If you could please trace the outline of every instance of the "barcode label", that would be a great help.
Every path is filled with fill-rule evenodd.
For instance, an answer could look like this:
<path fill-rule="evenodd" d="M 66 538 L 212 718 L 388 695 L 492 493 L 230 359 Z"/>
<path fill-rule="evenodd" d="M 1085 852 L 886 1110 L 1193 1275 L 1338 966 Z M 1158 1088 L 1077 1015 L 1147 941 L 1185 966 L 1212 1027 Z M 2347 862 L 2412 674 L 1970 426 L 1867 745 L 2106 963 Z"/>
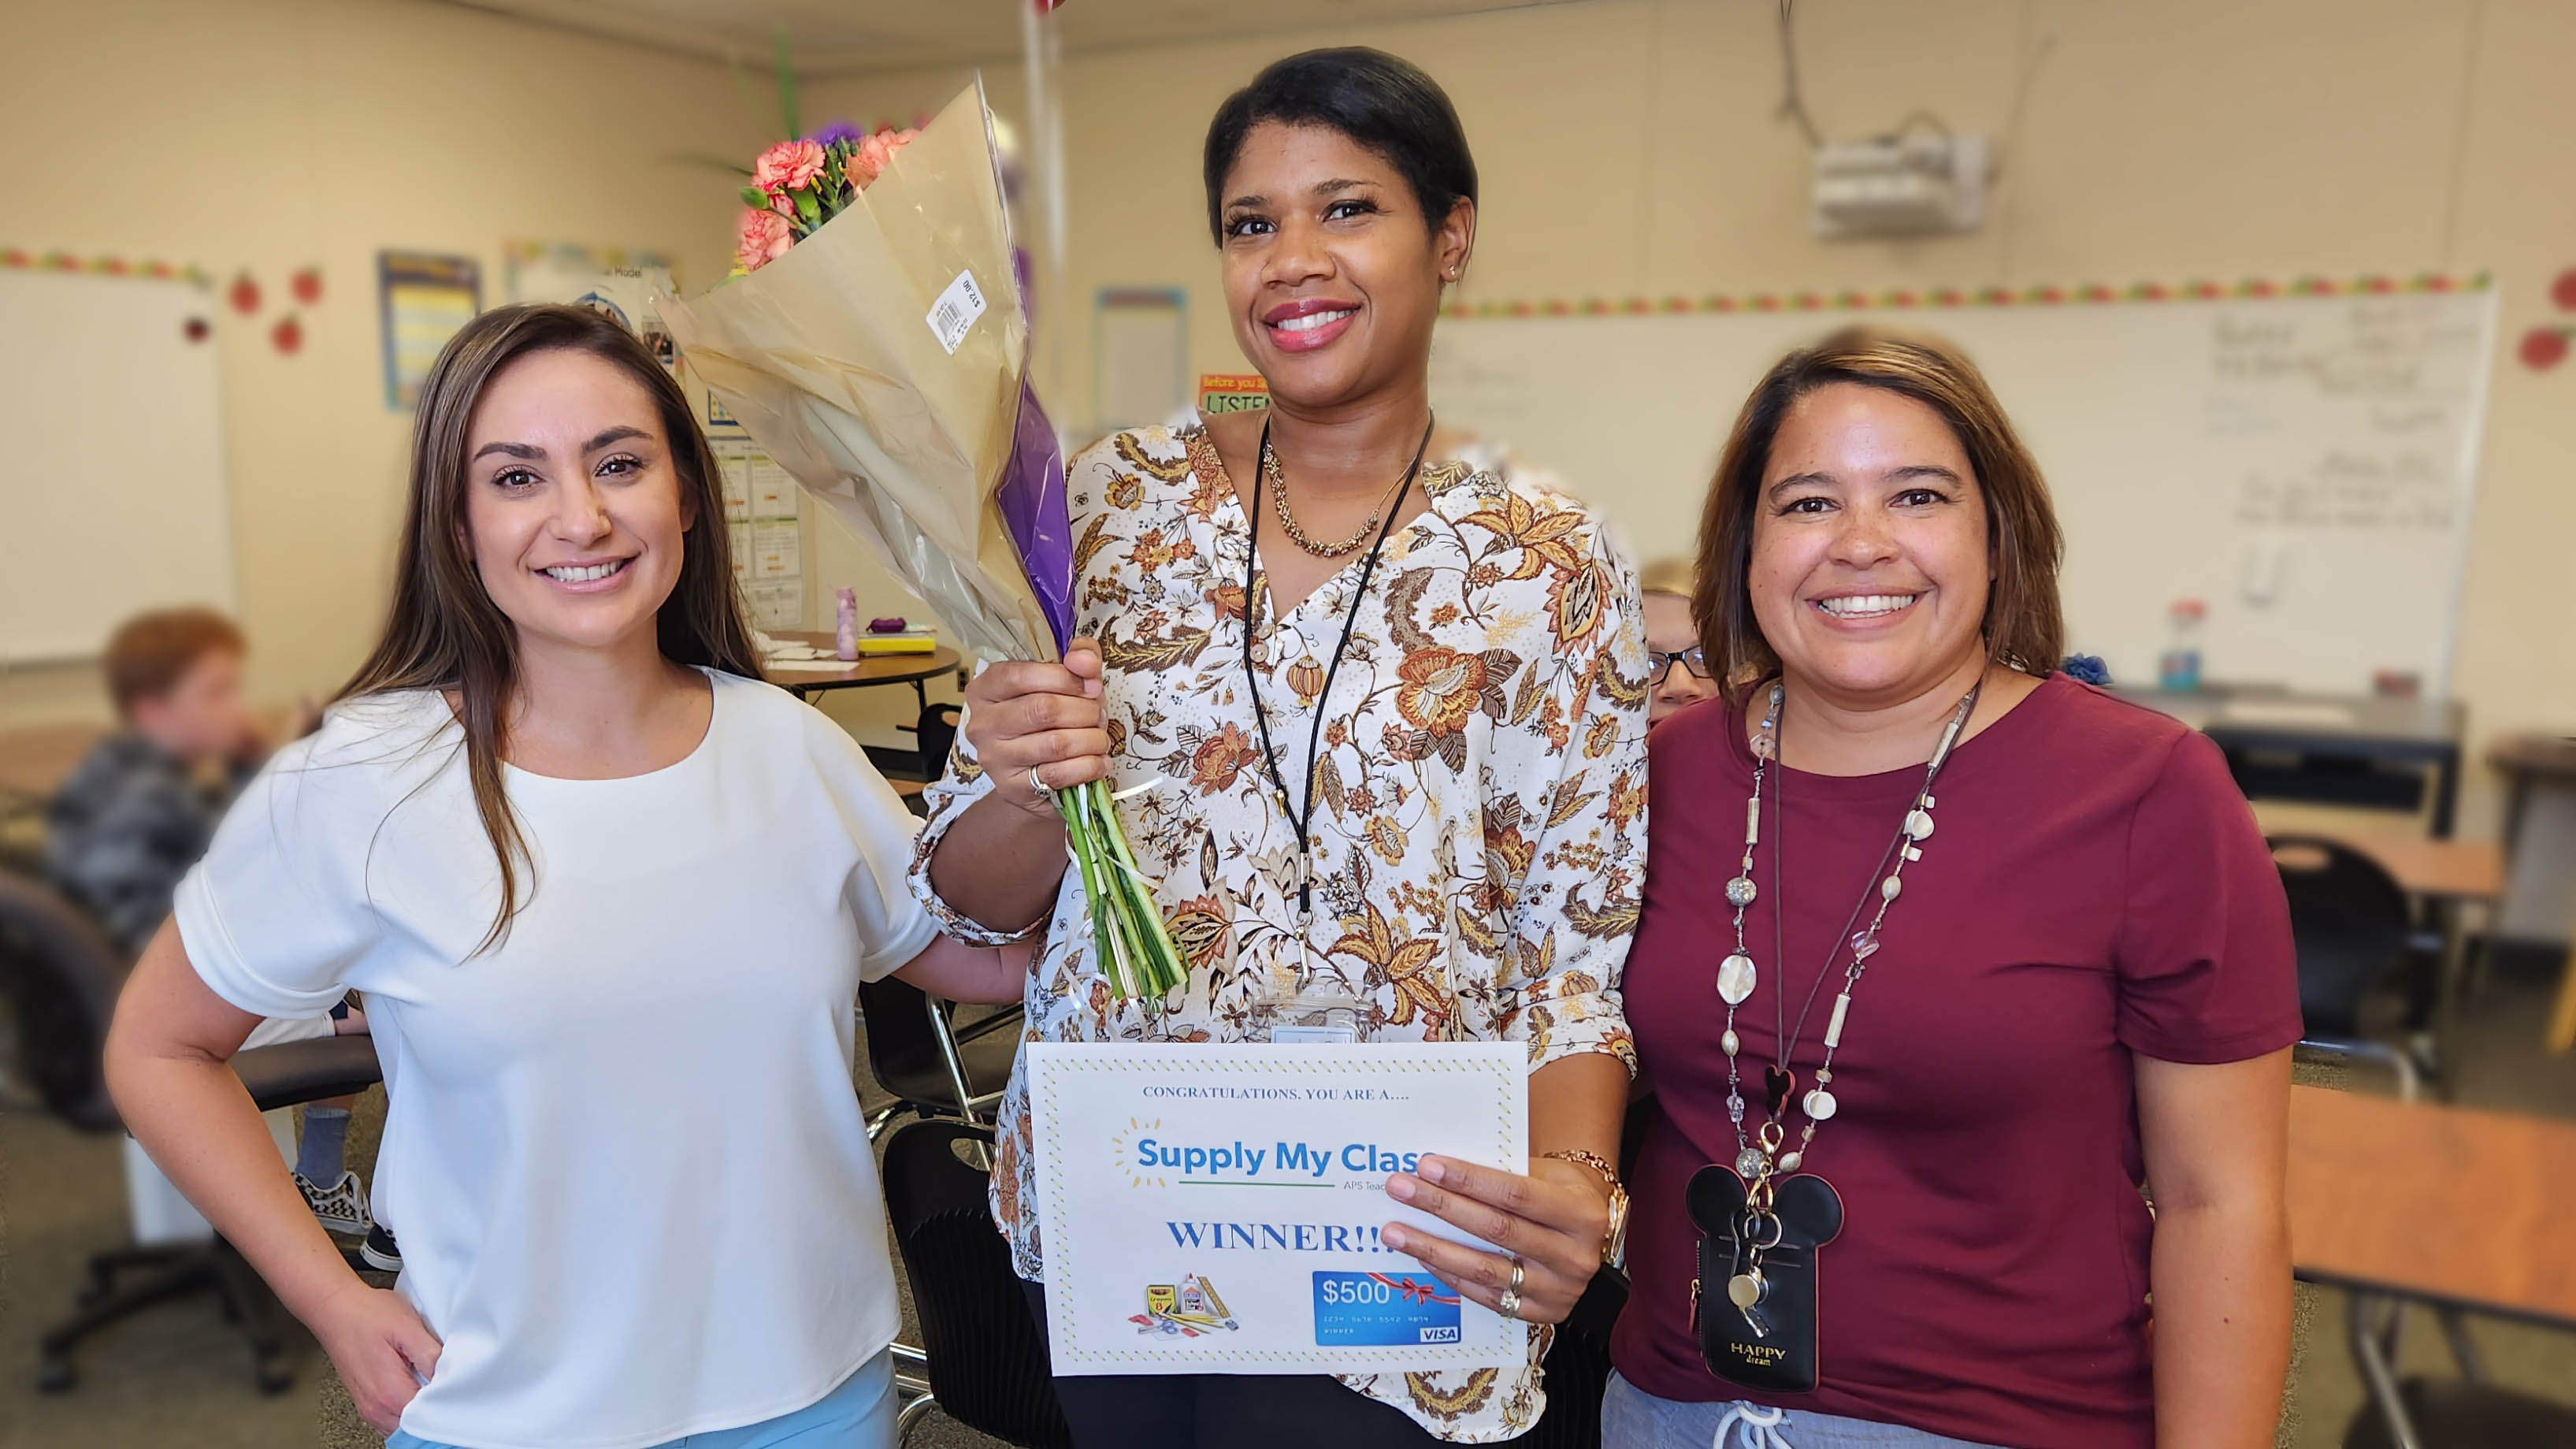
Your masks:
<path fill-rule="evenodd" d="M 938 298 L 926 321 L 946 352 L 953 355 L 974 323 L 986 311 L 987 301 L 970 273 L 962 270 Z"/>

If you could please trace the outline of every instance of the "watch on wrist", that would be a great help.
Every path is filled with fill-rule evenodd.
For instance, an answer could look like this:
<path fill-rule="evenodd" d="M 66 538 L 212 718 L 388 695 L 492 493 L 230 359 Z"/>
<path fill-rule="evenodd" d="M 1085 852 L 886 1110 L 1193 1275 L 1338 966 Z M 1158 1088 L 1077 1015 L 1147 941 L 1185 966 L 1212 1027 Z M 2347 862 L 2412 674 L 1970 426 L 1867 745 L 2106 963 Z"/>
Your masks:
<path fill-rule="evenodd" d="M 1608 1219 L 1601 1247 L 1601 1261 L 1616 1269 L 1624 1266 L 1630 1200 L 1613 1164 L 1596 1154 L 1580 1149 L 1564 1149 L 1543 1154 L 1545 1158 L 1574 1163 L 1589 1169 L 1601 1177 L 1608 1190 Z"/>

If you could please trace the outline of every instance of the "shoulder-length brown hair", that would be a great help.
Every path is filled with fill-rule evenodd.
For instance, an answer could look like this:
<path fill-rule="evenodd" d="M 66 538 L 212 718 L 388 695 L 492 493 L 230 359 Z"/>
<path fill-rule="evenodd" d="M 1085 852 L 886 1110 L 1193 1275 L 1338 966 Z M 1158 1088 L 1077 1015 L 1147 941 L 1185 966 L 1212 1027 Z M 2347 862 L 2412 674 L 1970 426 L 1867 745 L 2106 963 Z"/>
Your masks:
<path fill-rule="evenodd" d="M 654 399 L 682 493 L 692 512 L 678 579 L 656 615 L 659 650 L 669 660 L 758 679 L 758 654 L 740 608 L 714 457 L 682 390 L 642 344 L 615 320 L 579 306 L 526 304 L 501 307 L 474 318 L 445 345 L 423 384 L 416 412 L 407 502 L 392 603 L 380 641 L 333 702 L 404 690 L 435 690 L 456 695 L 472 797 L 499 864 L 502 902 L 477 953 L 502 941 L 522 903 L 518 882 L 529 853 L 504 789 L 502 770 L 518 667 L 515 626 L 487 594 L 475 565 L 466 520 L 469 421 L 494 376 L 515 360 L 538 352 L 569 351 L 594 356 L 626 373 Z"/>
<path fill-rule="evenodd" d="M 2064 542 L 2042 474 L 1975 366 L 1953 345 L 1934 338 L 1853 326 L 1784 357 L 1757 385 L 1738 416 L 1709 491 L 1702 523 L 1693 616 L 1715 676 L 1739 703 L 1754 684 L 1778 670 L 1779 658 L 1759 629 L 1748 587 L 1754 524 L 1775 438 L 1790 408 L 1805 395 L 1833 383 L 1850 383 L 1891 391 L 1920 401 L 1941 415 L 1968 456 L 1984 504 L 1993 577 L 1981 628 L 1991 660 L 2035 673 L 2053 670 L 2062 658 L 2063 624 L 2057 577 Z"/>

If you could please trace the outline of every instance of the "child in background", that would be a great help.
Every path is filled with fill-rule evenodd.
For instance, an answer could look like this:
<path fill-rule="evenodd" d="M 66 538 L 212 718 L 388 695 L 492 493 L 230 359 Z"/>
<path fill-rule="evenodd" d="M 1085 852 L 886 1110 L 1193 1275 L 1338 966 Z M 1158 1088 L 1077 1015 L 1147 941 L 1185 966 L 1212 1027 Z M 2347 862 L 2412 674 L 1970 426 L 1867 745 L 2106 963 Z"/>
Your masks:
<path fill-rule="evenodd" d="M 1694 580 L 1691 560 L 1665 557 L 1648 564 L 1639 574 L 1645 639 L 1648 651 L 1650 688 L 1649 729 L 1687 706 L 1716 695 L 1718 689 L 1709 676 L 1691 609 Z"/>
<path fill-rule="evenodd" d="M 113 633 L 103 659 L 104 673 L 122 728 L 99 743 L 69 776 L 49 806 L 45 864 L 58 887 L 95 917 L 129 955 L 137 954 L 170 913 L 176 884 L 205 849 L 232 798 L 256 771 L 269 749 L 240 693 L 246 645 L 236 625 L 214 609 L 184 608 L 150 612 L 128 620 Z M 355 1235 L 371 1232 L 366 1193 L 344 1162 L 351 1099 L 339 1098 L 306 1107 L 295 1180 L 324 1226 Z M 249 1046 L 365 1030 L 364 1013 L 347 1007 L 330 1017 L 265 1023 Z"/>

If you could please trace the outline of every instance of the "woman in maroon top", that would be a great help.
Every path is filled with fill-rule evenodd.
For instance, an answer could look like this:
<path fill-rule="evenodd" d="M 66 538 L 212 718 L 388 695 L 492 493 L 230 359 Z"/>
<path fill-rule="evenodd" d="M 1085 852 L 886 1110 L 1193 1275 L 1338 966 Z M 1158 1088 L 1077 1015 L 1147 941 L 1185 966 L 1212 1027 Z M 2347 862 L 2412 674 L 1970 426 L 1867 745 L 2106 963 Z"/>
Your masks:
<path fill-rule="evenodd" d="M 1745 404 L 1707 503 L 1695 617 L 1729 704 L 1680 714 L 1651 736 L 1649 875 L 1624 987 L 1645 1087 L 1628 1263 L 1635 1291 L 1614 1338 L 1606 1444 L 1762 1449 L 1951 1444 L 2217 1449 L 2272 1444 L 2289 1348 L 2290 1284 L 2283 1197 L 2289 1047 L 2301 1033 L 2286 910 L 2273 864 L 2216 748 L 2176 722 L 2044 669 L 2060 655 L 2059 533 L 2040 474 L 1971 364 L 1938 344 L 1852 330 L 1782 361 Z"/>

